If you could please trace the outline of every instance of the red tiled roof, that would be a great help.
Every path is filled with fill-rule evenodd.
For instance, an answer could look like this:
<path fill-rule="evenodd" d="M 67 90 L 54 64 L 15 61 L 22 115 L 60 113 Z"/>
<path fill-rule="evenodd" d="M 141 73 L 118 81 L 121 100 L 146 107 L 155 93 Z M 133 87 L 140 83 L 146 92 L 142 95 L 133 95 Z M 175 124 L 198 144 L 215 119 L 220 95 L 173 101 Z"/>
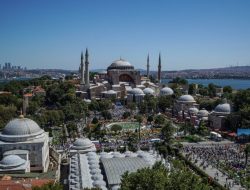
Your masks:
<path fill-rule="evenodd" d="M 27 180 L 1 180 L 0 183 L 0 190 L 32 190 L 32 186 L 33 187 L 37 186 L 40 187 L 45 184 L 55 181 L 48 179 L 29 179 Z"/>
<path fill-rule="evenodd" d="M 26 97 L 32 97 L 34 95 L 32 93 L 28 93 L 23 95 Z"/>

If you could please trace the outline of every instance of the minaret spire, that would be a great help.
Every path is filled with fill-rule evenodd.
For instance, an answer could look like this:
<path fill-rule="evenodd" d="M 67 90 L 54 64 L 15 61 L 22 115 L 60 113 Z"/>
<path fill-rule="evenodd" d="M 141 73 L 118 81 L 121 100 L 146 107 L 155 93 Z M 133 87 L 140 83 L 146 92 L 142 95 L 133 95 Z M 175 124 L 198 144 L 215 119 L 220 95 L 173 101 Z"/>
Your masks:
<path fill-rule="evenodd" d="M 148 53 L 147 60 L 147 77 L 149 80 L 149 66 L 150 68 L 149 61 L 149 55 Z"/>
<path fill-rule="evenodd" d="M 83 56 L 83 52 L 81 52 L 81 58 L 80 71 L 80 84 L 85 84 L 84 75 L 84 67 Z"/>
<path fill-rule="evenodd" d="M 86 47 L 85 58 L 85 83 L 88 88 L 89 85 L 89 60 L 88 59 L 89 55 L 88 50 Z"/>
<path fill-rule="evenodd" d="M 158 83 L 161 83 L 161 53 L 159 53 L 158 67 Z"/>

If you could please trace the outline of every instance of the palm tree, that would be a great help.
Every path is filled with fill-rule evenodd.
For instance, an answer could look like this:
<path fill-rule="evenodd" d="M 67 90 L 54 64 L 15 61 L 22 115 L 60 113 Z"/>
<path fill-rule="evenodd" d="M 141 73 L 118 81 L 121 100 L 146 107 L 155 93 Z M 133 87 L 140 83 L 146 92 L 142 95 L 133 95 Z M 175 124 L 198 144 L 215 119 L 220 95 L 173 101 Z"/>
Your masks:
<path fill-rule="evenodd" d="M 247 144 L 244 150 L 245 154 L 245 166 L 247 166 L 248 158 L 248 157 L 250 153 L 250 144 Z"/>

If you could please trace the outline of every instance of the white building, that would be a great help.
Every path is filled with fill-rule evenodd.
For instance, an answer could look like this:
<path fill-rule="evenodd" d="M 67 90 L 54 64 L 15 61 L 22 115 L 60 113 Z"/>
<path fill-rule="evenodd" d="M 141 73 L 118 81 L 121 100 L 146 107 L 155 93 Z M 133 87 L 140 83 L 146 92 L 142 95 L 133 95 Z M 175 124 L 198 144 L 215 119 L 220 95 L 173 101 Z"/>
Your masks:
<path fill-rule="evenodd" d="M 14 158 L 20 161 L 25 160 L 30 163 L 30 171 L 40 171 L 45 172 L 48 170 L 49 162 L 49 140 L 48 133 L 39 127 L 37 123 L 30 119 L 21 116 L 17 118 L 10 121 L 0 133 L 0 158 L 3 162 L 8 157 L 12 155 L 19 156 Z"/>
<path fill-rule="evenodd" d="M 167 87 L 165 87 L 161 89 L 160 92 L 160 96 L 169 96 L 174 94 L 174 92 L 171 88 Z"/>
<path fill-rule="evenodd" d="M 224 127 L 225 127 L 225 125 L 226 117 L 231 114 L 231 108 L 230 104 L 226 103 L 222 103 L 222 104 L 217 105 L 215 109 L 214 109 L 209 116 L 210 126 L 211 127 L 215 129 L 220 129 Z"/>
<path fill-rule="evenodd" d="M 75 147 L 82 147 L 77 149 L 80 150 L 70 158 L 69 177 L 69 190 L 78 190 L 86 188 L 91 188 L 95 187 L 104 190 L 110 189 L 111 190 L 119 190 L 121 181 L 121 176 L 126 172 L 135 172 L 139 169 L 148 167 L 152 167 L 157 161 L 161 161 L 169 170 L 171 165 L 162 157 L 155 151 L 151 150 L 147 152 L 139 150 L 136 152 L 132 152 L 127 150 L 124 154 L 116 151 L 112 152 L 102 152 L 98 154 L 92 150 L 90 141 L 83 138 L 86 140 L 81 141 L 80 146 L 76 146 L 76 144 L 80 144 L 75 142 L 70 151 L 75 151 Z"/>
<path fill-rule="evenodd" d="M 142 102 L 145 95 L 142 89 L 138 88 L 133 88 L 133 89 L 128 91 L 127 94 L 128 92 L 127 97 L 127 101 L 128 103 L 133 102 L 140 103 Z"/>

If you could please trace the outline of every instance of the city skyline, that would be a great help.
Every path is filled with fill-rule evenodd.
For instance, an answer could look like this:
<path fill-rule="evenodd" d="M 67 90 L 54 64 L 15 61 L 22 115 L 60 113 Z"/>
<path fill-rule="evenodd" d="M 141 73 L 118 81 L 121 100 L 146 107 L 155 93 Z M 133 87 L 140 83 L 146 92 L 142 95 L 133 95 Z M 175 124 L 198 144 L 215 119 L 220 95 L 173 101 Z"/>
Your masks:
<path fill-rule="evenodd" d="M 246 1 L 192 1 L 152 1 L 96 1 L 76 1 L 72 2 L 66 1 L 34 1 L 26 0 L 21 2 L 17 1 L 0 1 L 0 65 L 10 61 L 13 65 L 21 65 L 30 69 L 40 68 L 77 70 L 80 63 L 80 54 L 88 46 L 90 57 L 90 70 L 106 68 L 113 61 L 121 57 L 127 60 L 137 68 L 146 69 L 148 52 L 150 57 L 150 70 L 157 70 L 159 52 L 162 56 L 162 70 L 200 69 L 222 67 L 233 65 L 250 65 L 250 25 L 248 21 L 250 2 Z"/>

